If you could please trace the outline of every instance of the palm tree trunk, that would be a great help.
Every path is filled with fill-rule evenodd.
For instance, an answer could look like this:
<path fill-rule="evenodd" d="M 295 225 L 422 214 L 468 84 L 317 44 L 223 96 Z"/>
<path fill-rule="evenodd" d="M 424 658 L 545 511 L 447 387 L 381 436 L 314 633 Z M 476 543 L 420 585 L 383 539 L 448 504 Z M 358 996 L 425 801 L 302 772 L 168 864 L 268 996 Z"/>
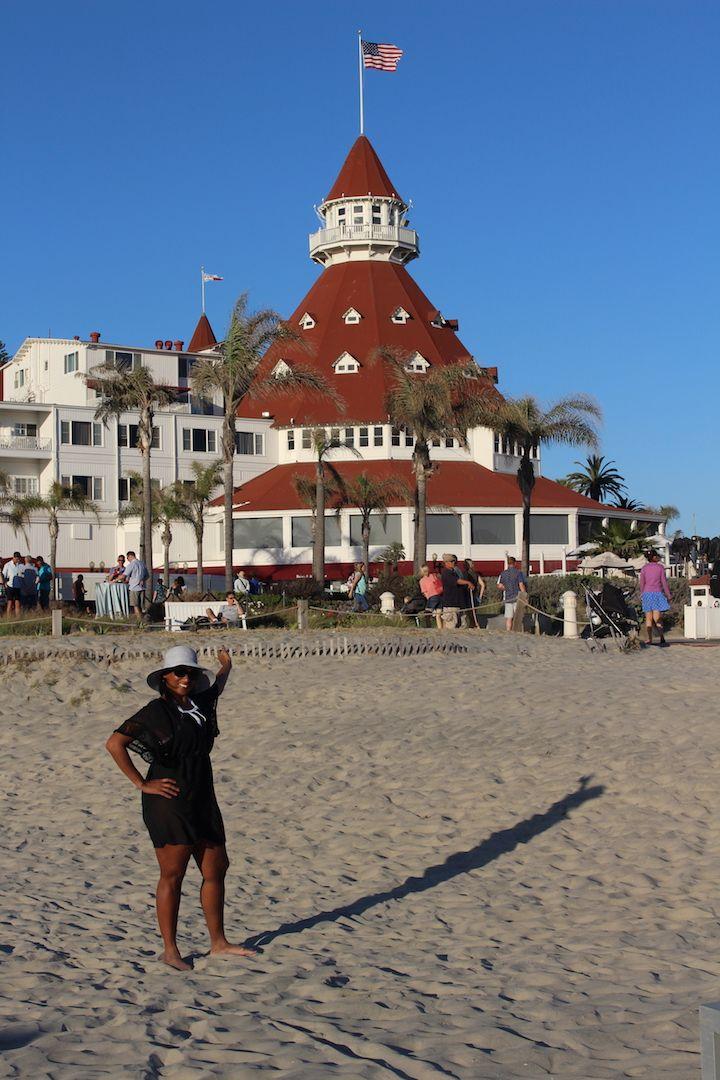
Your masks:
<path fill-rule="evenodd" d="M 223 427 L 224 491 L 224 546 L 225 568 L 225 588 L 226 592 L 233 590 L 233 549 L 234 545 L 233 528 L 233 500 L 234 486 L 233 463 L 235 450 L 234 419 L 234 413 L 226 413 Z"/>
<path fill-rule="evenodd" d="M 529 574 L 530 560 L 531 526 L 531 501 L 532 493 L 535 483 L 535 473 L 529 454 L 526 450 L 522 457 L 520 465 L 517 471 L 517 481 L 522 495 L 523 515 L 522 558 L 522 568 L 525 575 Z"/>
<path fill-rule="evenodd" d="M 170 579 L 170 559 L 169 554 L 172 541 L 172 534 L 168 520 L 166 521 L 164 527 L 162 535 L 162 541 L 164 549 L 163 582 L 166 589 L 169 589 Z"/>
<path fill-rule="evenodd" d="M 195 526 L 196 546 L 196 560 L 197 564 L 196 579 L 196 591 L 201 595 L 203 591 L 203 539 L 204 527 L 201 514 L 198 525 Z"/>
<path fill-rule="evenodd" d="M 413 561 L 414 573 L 418 576 L 421 566 L 426 562 L 427 546 L 427 465 L 425 459 L 427 455 L 427 448 L 420 447 L 419 451 L 416 443 L 416 451 L 414 455 L 415 487 L 415 517 Z"/>
<path fill-rule="evenodd" d="M 143 478 L 143 518 L 141 525 L 142 545 L 143 549 L 141 557 L 147 568 L 148 574 L 145 592 L 149 601 L 152 597 L 153 587 L 152 515 L 151 458 L 151 450 L 153 419 L 152 410 L 145 408 L 140 415 L 142 430 L 140 434 L 140 448 L 142 456 Z"/>
<path fill-rule="evenodd" d="M 49 519 L 50 557 L 50 562 L 53 572 L 53 577 L 52 592 L 53 600 L 57 602 L 57 574 L 56 563 L 57 543 L 59 531 L 59 525 L 56 513 L 51 512 Z"/>
<path fill-rule="evenodd" d="M 315 519 L 313 545 L 313 578 L 320 586 L 324 587 L 325 577 L 325 481 L 323 465 L 321 461 L 316 461 Z"/>
<path fill-rule="evenodd" d="M 369 554 L 370 546 L 370 520 L 369 516 L 363 516 L 361 530 L 362 540 L 363 560 L 365 565 L 368 581 L 370 577 L 370 558 Z"/>

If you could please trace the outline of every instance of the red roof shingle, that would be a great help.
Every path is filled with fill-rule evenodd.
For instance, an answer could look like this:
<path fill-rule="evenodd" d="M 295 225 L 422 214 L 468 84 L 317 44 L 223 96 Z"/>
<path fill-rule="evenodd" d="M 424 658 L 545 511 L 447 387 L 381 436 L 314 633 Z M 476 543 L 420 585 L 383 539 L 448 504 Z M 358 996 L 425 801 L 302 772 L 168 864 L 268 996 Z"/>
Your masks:
<path fill-rule="evenodd" d="M 217 343 L 213 330 L 206 315 L 203 313 L 198 322 L 188 348 L 188 352 L 200 352 L 210 348 Z"/>
<path fill-rule="evenodd" d="M 397 193 L 372 145 L 366 136 L 360 135 L 350 150 L 344 163 L 325 201 L 329 201 L 345 197 L 373 195 L 400 199 L 404 202 Z"/>

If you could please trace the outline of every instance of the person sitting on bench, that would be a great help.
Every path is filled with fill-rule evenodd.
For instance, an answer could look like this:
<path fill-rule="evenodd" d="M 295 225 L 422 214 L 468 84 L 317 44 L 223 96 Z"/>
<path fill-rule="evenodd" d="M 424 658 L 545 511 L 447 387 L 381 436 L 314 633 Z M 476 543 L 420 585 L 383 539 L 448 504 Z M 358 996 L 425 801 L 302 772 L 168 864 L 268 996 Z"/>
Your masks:
<path fill-rule="evenodd" d="M 234 592 L 230 591 L 226 594 L 225 603 L 216 616 L 211 608 L 207 609 L 206 614 L 211 623 L 231 627 L 237 627 L 240 621 L 241 611 Z"/>

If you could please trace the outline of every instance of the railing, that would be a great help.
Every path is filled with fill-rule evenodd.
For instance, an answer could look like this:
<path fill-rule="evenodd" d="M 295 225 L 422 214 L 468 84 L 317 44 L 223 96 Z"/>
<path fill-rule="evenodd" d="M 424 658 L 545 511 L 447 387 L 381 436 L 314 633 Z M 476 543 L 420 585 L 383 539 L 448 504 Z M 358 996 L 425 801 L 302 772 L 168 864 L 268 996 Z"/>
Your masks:
<path fill-rule="evenodd" d="M 331 244 L 344 242 L 383 241 L 411 247 L 418 247 L 417 231 L 405 227 L 371 224 L 362 225 L 347 225 L 330 228 L 322 229 L 310 235 L 309 242 L 310 252 Z"/>
<path fill-rule="evenodd" d="M 0 435 L 0 449 L 23 450 L 50 450 L 52 445 L 52 440 L 31 436 L 14 436 Z"/>

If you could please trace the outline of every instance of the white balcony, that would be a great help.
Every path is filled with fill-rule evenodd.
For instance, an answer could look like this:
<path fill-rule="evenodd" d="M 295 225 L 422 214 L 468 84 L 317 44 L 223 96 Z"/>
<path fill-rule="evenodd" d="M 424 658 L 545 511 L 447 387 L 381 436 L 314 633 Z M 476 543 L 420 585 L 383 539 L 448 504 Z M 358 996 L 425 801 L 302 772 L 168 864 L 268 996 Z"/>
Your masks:
<path fill-rule="evenodd" d="M 8 451 L 12 453 L 21 452 L 28 452 L 46 454 L 50 454 L 52 447 L 52 440 L 35 436 L 13 436 L 2 433 L 0 436 L 0 451 Z"/>
<path fill-rule="evenodd" d="M 310 257 L 319 262 L 325 262 L 333 251 L 343 250 L 349 253 L 358 248 L 382 250 L 390 254 L 394 261 L 404 262 L 419 255 L 419 244 L 417 231 L 401 226 L 372 224 L 345 225 L 322 229 L 310 235 L 309 240 Z"/>

